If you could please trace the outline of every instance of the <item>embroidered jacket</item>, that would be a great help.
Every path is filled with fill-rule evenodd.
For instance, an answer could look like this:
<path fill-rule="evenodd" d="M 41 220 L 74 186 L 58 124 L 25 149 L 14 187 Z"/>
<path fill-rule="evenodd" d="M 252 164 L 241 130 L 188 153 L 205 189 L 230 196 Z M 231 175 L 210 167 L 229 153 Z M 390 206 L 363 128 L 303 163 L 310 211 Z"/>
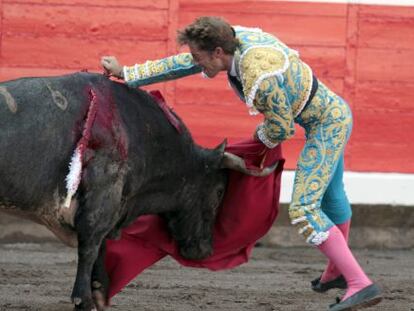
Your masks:
<path fill-rule="evenodd" d="M 267 146 L 272 148 L 282 141 L 287 139 L 295 133 L 294 120 L 300 114 L 310 95 L 313 77 L 310 67 L 300 60 L 297 51 L 291 49 L 275 37 L 257 28 L 248 28 L 235 26 L 236 36 L 240 40 L 240 45 L 234 54 L 234 61 L 237 77 L 228 76 L 232 87 L 249 108 L 251 114 L 263 113 L 265 121 L 257 127 L 257 134 L 260 140 Z M 182 53 L 173 56 L 128 67 L 124 66 L 124 79 L 129 86 L 134 87 L 170 80 L 201 72 L 201 68 L 194 63 L 190 53 Z"/>

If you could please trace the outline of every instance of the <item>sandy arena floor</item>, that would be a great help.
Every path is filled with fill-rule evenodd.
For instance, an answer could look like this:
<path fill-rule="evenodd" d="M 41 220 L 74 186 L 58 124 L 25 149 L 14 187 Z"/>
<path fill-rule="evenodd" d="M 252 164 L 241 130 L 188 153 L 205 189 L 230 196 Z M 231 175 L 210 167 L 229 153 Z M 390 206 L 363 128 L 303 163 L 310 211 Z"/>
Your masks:
<path fill-rule="evenodd" d="M 114 298 L 111 310 L 172 311 L 215 310 L 244 310 L 267 311 L 326 310 L 328 305 L 342 292 L 334 290 L 326 294 L 316 294 L 309 289 L 309 281 L 320 274 L 324 263 L 322 256 L 313 248 L 271 248 L 257 247 L 250 262 L 234 270 L 222 272 L 214 272 L 198 269 L 183 268 L 168 257 L 143 273 Z M 76 252 L 58 243 L 18 243 L 16 244 L 0 244 L 0 310 L 73 310 L 69 298 L 75 275 L 76 263 Z M 359 250 L 354 253 L 369 275 L 380 284 L 384 291 L 383 303 L 368 310 L 414 311 L 414 250 Z"/>

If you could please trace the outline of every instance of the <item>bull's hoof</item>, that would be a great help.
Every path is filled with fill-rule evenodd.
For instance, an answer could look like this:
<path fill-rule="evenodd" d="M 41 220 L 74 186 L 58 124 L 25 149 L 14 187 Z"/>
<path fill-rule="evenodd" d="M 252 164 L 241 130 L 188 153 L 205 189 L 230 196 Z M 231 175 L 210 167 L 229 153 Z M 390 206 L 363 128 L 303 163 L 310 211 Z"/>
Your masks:
<path fill-rule="evenodd" d="M 102 289 L 95 289 L 92 291 L 92 295 L 94 303 L 96 307 L 97 311 L 104 311 L 106 306 L 106 301 L 105 294 Z"/>
<path fill-rule="evenodd" d="M 79 297 L 75 297 L 71 299 L 74 305 L 74 311 L 96 311 L 96 309 L 94 303 L 92 299 L 83 299 Z"/>

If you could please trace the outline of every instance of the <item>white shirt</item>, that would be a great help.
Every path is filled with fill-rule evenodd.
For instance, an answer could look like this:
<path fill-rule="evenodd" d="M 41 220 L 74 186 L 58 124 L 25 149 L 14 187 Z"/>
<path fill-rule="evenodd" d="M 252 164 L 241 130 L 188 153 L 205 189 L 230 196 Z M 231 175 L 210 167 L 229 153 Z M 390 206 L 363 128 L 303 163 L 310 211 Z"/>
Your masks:
<path fill-rule="evenodd" d="M 236 77 L 238 78 L 236 70 L 235 57 L 233 57 L 232 60 L 231 69 L 229 73 L 231 76 Z"/>

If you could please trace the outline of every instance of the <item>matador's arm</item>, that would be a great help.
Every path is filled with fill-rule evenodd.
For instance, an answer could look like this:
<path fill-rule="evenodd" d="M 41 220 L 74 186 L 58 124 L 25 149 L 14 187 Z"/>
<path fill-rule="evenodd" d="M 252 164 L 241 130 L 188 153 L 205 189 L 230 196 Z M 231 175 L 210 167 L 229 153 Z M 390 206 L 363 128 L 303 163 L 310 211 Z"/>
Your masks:
<path fill-rule="evenodd" d="M 136 64 L 132 66 L 123 66 L 123 76 L 126 83 L 131 87 L 135 87 L 171 80 L 198 73 L 202 71 L 200 66 L 196 65 L 193 61 L 192 55 L 189 53 L 183 53 L 161 59 L 160 60 L 148 61 L 142 64 Z"/>
<path fill-rule="evenodd" d="M 259 125 L 257 129 L 257 136 L 268 148 L 273 148 L 283 141 L 293 136 L 295 132 L 294 120 L 293 113 L 283 89 L 279 87 L 278 82 L 276 77 L 270 77 L 263 80 L 260 85 L 255 97 L 254 104 L 255 108 L 264 115 L 264 122 Z"/>

